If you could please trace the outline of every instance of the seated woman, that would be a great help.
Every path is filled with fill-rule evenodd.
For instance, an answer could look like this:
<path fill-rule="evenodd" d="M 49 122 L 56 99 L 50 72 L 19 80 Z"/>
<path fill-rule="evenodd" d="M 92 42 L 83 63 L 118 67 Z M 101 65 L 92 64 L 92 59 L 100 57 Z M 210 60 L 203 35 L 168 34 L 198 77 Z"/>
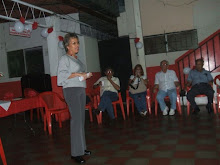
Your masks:
<path fill-rule="evenodd" d="M 147 112 L 146 103 L 146 96 L 147 92 L 146 91 L 147 79 L 144 73 L 142 66 L 139 64 L 137 64 L 134 69 L 134 75 L 131 75 L 129 81 L 129 96 L 134 99 L 135 104 L 137 108 L 137 109 L 141 116 L 146 116 Z"/>
<path fill-rule="evenodd" d="M 120 82 L 118 78 L 117 77 L 113 77 L 114 73 L 112 68 L 109 67 L 105 69 L 105 74 L 106 76 L 99 78 L 96 83 L 95 82 L 93 88 L 96 89 L 94 88 L 100 87 L 100 102 L 98 108 L 94 110 L 97 115 L 98 113 L 99 115 L 100 111 L 104 111 L 107 110 L 108 114 L 111 119 L 115 119 L 112 103 L 113 101 L 117 101 L 118 99 L 118 90 L 120 90 Z"/>

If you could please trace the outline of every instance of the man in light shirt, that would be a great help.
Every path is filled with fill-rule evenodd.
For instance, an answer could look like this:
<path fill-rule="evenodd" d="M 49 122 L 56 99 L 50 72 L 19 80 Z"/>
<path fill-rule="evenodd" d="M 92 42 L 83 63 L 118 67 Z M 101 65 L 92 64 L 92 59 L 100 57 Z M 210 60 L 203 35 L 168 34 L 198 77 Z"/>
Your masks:
<path fill-rule="evenodd" d="M 168 69 L 169 64 L 168 61 L 164 60 L 160 62 L 161 71 L 156 74 L 155 79 L 155 84 L 153 90 L 154 94 L 159 88 L 159 90 L 156 97 L 157 100 L 163 113 L 163 115 L 167 115 L 169 110 L 164 100 L 165 97 L 168 96 L 170 100 L 171 106 L 169 113 L 169 115 L 175 115 L 176 105 L 177 96 L 176 87 L 179 87 L 179 81 L 176 75 L 175 71 L 171 70 Z"/>
<path fill-rule="evenodd" d="M 98 107 L 99 108 L 94 110 L 97 115 L 98 113 L 99 115 L 100 111 L 104 111 L 107 110 L 109 116 L 113 121 L 115 118 L 112 103 L 113 101 L 117 101 L 118 99 L 118 90 L 120 90 L 120 82 L 118 78 L 117 77 L 113 77 L 114 73 L 112 69 L 112 68 L 109 67 L 105 69 L 105 74 L 106 76 L 99 78 L 94 84 L 93 88 L 101 87 L 100 88 L 100 102 Z"/>

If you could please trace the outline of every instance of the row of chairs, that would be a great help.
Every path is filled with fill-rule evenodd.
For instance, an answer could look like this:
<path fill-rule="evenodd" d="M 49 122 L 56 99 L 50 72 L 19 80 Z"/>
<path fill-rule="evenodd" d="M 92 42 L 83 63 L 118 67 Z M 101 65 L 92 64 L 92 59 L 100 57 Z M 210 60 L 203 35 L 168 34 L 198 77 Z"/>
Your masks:
<path fill-rule="evenodd" d="M 62 112 L 68 112 L 68 107 L 66 104 L 64 99 L 58 94 L 54 92 L 44 92 L 40 94 L 34 90 L 29 88 L 25 88 L 24 93 L 25 97 L 29 98 L 30 97 L 40 96 L 40 99 L 43 107 L 45 107 L 45 110 L 42 108 L 37 109 L 37 118 L 40 119 L 40 113 L 44 122 L 44 130 L 46 131 L 48 127 L 48 130 L 49 134 L 52 134 L 52 128 L 51 115 L 55 115 L 56 119 L 59 123 L 59 127 L 62 127 L 61 116 Z M 93 122 L 93 117 L 92 110 L 93 108 L 97 108 L 100 101 L 99 89 L 95 90 L 91 90 L 87 89 L 86 92 L 87 94 L 90 98 L 91 102 L 88 103 L 85 108 L 89 110 L 90 122 Z M 116 105 L 119 104 L 120 106 L 123 118 L 125 121 L 126 117 L 125 112 L 121 95 L 120 91 L 118 95 L 119 96 L 118 100 L 112 103 L 114 110 L 115 117 L 117 118 L 117 110 Z M 127 89 L 126 94 L 127 115 L 128 117 L 130 113 L 130 106 L 131 104 L 131 109 L 133 115 L 134 113 L 134 101 L 129 95 L 129 93 Z M 152 114 L 151 105 L 153 98 L 152 100 L 150 89 L 151 88 L 147 88 L 147 97 L 146 95 L 147 109 L 149 114 Z M 219 104 L 220 98 L 220 89 L 218 84 L 217 83 L 217 79 L 220 79 L 220 75 L 215 77 L 214 82 L 216 84 L 217 88 L 217 98 L 218 110 L 220 110 Z M 181 109 L 180 98 L 179 89 L 177 89 L 177 110 L 181 115 L 182 113 Z M 158 112 L 158 103 L 156 97 L 154 97 L 155 106 L 155 116 L 157 116 Z M 102 113 L 101 113 L 95 117 L 97 117 L 98 124 L 102 124 Z M 190 104 L 191 103 L 187 102 L 187 115 L 191 114 L 190 113 Z M 30 116 L 31 122 L 33 119 L 33 110 L 31 110 L 30 112 Z M 213 106 L 214 111 L 216 114 L 216 108 L 217 107 Z M 203 97 L 206 95 L 199 95 L 196 97 Z M 167 97 L 164 99 L 168 100 L 169 98 Z M 215 106 L 215 99 L 213 100 Z"/>

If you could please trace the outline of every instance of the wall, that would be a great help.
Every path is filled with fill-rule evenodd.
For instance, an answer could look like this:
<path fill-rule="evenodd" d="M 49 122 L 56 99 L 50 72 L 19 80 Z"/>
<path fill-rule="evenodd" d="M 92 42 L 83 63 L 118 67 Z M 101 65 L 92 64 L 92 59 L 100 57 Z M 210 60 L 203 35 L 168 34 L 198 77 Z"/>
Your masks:
<path fill-rule="evenodd" d="M 189 0 L 162 0 L 158 1 L 152 0 L 139 0 L 141 16 L 142 28 L 143 36 L 161 34 L 166 33 L 186 30 L 193 29 L 197 29 L 199 42 L 200 42 L 220 28 L 220 0 L 214 0 L 210 1 L 204 0 L 193 1 Z M 126 12 L 121 14 L 118 20 L 118 26 L 119 36 L 123 36 L 133 34 L 135 34 L 134 19 L 132 15 L 134 8 L 132 8 L 132 0 L 125 0 L 125 8 Z M 154 54 L 145 56 L 146 66 L 151 67 L 158 66 L 159 62 L 164 59 L 168 60 L 170 64 L 174 64 L 176 59 L 185 53 L 188 50 L 184 51 L 168 53 Z M 132 56 L 132 63 L 136 64 L 136 54 L 131 52 Z M 131 50 L 135 48 L 131 46 Z M 122 25 L 125 23 L 127 25 Z"/>
<path fill-rule="evenodd" d="M 60 20 L 56 17 L 47 17 L 46 20 L 42 19 L 38 19 L 37 22 L 44 24 L 50 25 L 54 27 L 54 31 L 46 38 L 44 38 L 40 35 L 43 28 L 39 28 L 33 31 L 30 38 L 26 38 L 17 36 L 13 36 L 9 35 L 9 31 L 8 31 L 10 24 L 12 27 L 15 23 L 10 23 L 0 24 L 0 72 L 3 72 L 5 76 L 0 79 L 0 99 L 2 99 L 4 94 L 8 91 L 14 92 L 15 97 L 21 97 L 21 89 L 20 78 L 8 78 L 7 60 L 7 56 L 6 52 L 20 49 L 36 47 L 37 46 L 43 46 L 44 61 L 45 71 L 46 73 L 51 75 L 52 85 L 53 90 L 61 94 L 62 94 L 62 88 L 57 86 L 57 71 L 58 59 L 65 53 L 64 49 L 60 49 L 58 46 L 58 41 L 59 43 L 58 37 L 59 35 L 64 36 L 68 32 L 75 32 L 80 35 L 80 28 L 78 23 L 74 23 L 66 20 Z M 98 45 L 97 40 L 92 38 L 86 37 L 79 35 L 80 45 L 80 50 L 78 54 L 78 58 L 87 65 L 87 71 L 93 72 L 94 76 L 86 82 L 90 88 L 93 84 L 100 76 L 98 48 L 97 45 Z M 71 14 L 71 18 L 72 17 L 76 19 L 78 18 L 78 14 Z"/>

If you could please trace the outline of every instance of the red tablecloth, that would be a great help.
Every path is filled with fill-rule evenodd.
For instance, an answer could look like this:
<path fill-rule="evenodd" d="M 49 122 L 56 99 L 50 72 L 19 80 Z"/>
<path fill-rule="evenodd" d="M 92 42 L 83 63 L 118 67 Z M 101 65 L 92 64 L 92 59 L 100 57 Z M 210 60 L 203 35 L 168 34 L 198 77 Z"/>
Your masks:
<path fill-rule="evenodd" d="M 42 107 L 40 103 L 39 98 L 37 95 L 36 97 L 28 98 L 26 98 L 19 100 L 12 101 L 10 106 L 8 110 L 7 111 L 5 110 L 1 107 L 0 108 L 0 117 L 4 117 L 7 116 L 21 112 L 22 112 L 32 109 Z"/>

